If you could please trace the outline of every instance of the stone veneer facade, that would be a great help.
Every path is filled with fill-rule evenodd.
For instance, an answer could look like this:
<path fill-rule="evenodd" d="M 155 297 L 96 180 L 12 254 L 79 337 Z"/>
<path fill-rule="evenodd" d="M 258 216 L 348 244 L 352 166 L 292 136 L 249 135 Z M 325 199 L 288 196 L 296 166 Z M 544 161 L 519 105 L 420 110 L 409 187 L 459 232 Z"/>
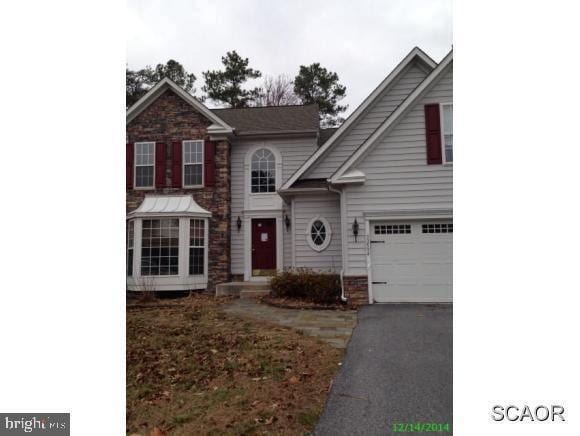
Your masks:
<path fill-rule="evenodd" d="M 126 207 L 127 213 L 135 209 L 140 205 L 146 194 L 191 194 L 199 205 L 212 213 L 209 223 L 208 262 L 208 283 L 207 292 L 214 293 L 216 284 L 230 281 L 230 230 L 231 208 L 230 144 L 226 141 L 216 142 L 215 157 L 215 186 L 193 189 L 177 189 L 171 187 L 172 173 L 172 142 L 186 140 L 203 139 L 207 138 L 207 127 L 212 123 L 169 89 L 157 99 L 126 126 L 127 142 L 154 141 L 166 144 L 166 187 L 147 190 L 126 190 Z"/>
<path fill-rule="evenodd" d="M 343 281 L 344 286 L 345 290 L 345 295 L 348 299 L 348 303 L 353 306 L 358 306 L 368 304 L 368 276 L 344 276 Z"/>

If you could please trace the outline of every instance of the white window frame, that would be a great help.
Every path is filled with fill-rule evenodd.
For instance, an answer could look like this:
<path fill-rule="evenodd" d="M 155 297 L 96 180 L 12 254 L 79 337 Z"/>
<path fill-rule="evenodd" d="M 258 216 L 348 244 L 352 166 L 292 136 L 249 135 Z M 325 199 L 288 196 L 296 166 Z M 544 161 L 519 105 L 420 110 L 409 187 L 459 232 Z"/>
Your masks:
<path fill-rule="evenodd" d="M 332 230 L 329 221 L 325 218 L 320 216 L 316 216 L 310 220 L 306 228 L 305 234 L 306 236 L 306 240 L 311 249 L 318 252 L 322 252 L 329 247 L 332 237 Z M 321 221 L 325 227 L 326 233 L 326 237 L 322 245 L 316 245 L 312 239 L 311 231 L 312 225 L 317 221 Z"/>
<path fill-rule="evenodd" d="M 132 278 L 135 274 L 135 221 L 130 219 L 127 223 L 127 254 L 126 252 L 127 260 L 127 276 Z M 129 274 L 129 252 L 131 252 L 131 264 L 130 266 L 131 274 Z"/>
<path fill-rule="evenodd" d="M 251 152 L 250 158 L 249 179 L 249 193 L 252 195 L 269 195 L 276 194 L 278 187 L 278 170 L 277 166 L 278 158 L 276 154 L 273 150 L 267 147 L 260 147 Z M 274 161 L 274 190 L 266 192 L 253 192 L 252 177 L 252 172 L 253 158 L 256 153 L 264 150 L 268 152 L 272 155 Z"/>
<path fill-rule="evenodd" d="M 142 277 L 152 278 L 179 277 L 180 273 L 179 266 L 181 254 L 180 252 L 181 244 L 181 221 L 179 217 L 171 216 L 154 216 L 141 219 L 140 236 L 139 271 L 139 276 Z M 174 274 L 142 274 L 143 264 L 142 266 L 143 256 L 143 249 L 148 247 L 143 247 L 143 230 L 144 232 L 143 222 L 148 220 L 155 221 L 159 221 L 168 220 L 173 220 L 177 221 L 177 229 L 178 235 L 177 240 L 177 272 Z M 158 258 L 165 257 L 160 254 Z M 160 251 L 163 246 L 159 246 Z M 174 248 L 172 247 L 163 247 L 166 248 Z M 171 238 L 165 238 L 170 240 Z M 172 257 L 171 255 L 166 257 Z"/>
<path fill-rule="evenodd" d="M 197 188 L 204 187 L 205 177 L 205 151 L 204 140 L 183 140 L 182 143 L 182 188 Z M 201 163 L 186 163 L 185 158 L 185 143 L 201 143 Z M 185 165 L 201 165 L 202 170 L 201 173 L 201 184 L 187 185 L 185 183 Z"/>
<path fill-rule="evenodd" d="M 206 218 L 194 217 L 190 217 L 188 223 L 187 259 L 187 275 L 191 277 L 202 277 L 207 276 L 208 272 L 208 253 L 209 249 L 208 232 L 208 228 L 209 220 Z M 203 267 L 203 274 L 190 274 L 191 267 L 190 260 L 190 250 L 193 248 L 203 248 L 204 252 Z M 191 245 L 191 221 L 194 220 L 201 221 L 203 224 L 203 245 Z"/>
<path fill-rule="evenodd" d="M 156 155 L 156 142 L 152 141 L 144 141 L 140 142 L 135 142 L 134 145 L 133 155 L 134 160 L 133 171 L 133 186 L 135 190 L 148 190 L 155 189 L 155 184 L 156 176 L 155 172 L 156 168 L 155 169 Z M 142 145 L 144 144 L 153 144 L 153 162 L 152 164 L 153 168 L 153 172 L 152 185 L 148 186 L 137 186 L 137 167 L 152 166 L 150 165 L 137 165 L 137 149 L 138 145 Z"/>
<path fill-rule="evenodd" d="M 440 103 L 440 124 L 441 136 L 442 158 L 442 163 L 445 165 L 452 165 L 453 161 L 446 161 L 445 144 L 445 135 L 446 133 L 444 128 L 445 124 L 444 119 L 444 107 L 451 106 L 452 117 L 453 115 L 453 102 L 447 102 L 445 103 Z M 451 132 L 451 136 L 453 136 L 453 132 Z"/>

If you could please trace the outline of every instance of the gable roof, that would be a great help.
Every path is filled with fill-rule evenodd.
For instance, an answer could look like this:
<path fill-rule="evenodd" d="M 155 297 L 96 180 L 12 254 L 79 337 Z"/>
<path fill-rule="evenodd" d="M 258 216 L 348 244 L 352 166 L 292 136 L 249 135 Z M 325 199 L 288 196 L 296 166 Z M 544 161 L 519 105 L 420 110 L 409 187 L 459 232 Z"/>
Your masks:
<path fill-rule="evenodd" d="M 319 126 L 319 112 L 318 105 L 314 104 L 308 105 L 284 106 L 269 106 L 261 107 L 213 109 L 211 111 L 230 125 L 235 128 L 236 135 L 276 134 L 289 133 L 299 133 L 306 132 L 317 133 Z"/>
<path fill-rule="evenodd" d="M 354 180 L 352 177 L 344 177 L 348 171 L 366 152 L 370 150 L 381 137 L 405 114 L 412 104 L 418 100 L 435 80 L 437 80 L 446 69 L 453 62 L 453 49 L 447 55 L 431 73 L 419 84 L 395 110 L 353 153 L 336 171 L 329 179 L 330 183 L 347 183 Z"/>
<path fill-rule="evenodd" d="M 164 78 L 149 90 L 146 94 L 127 110 L 126 115 L 126 122 L 129 123 L 154 102 L 160 96 L 169 89 L 182 98 L 213 123 L 208 129 L 208 133 L 231 133 L 233 128 L 203 104 L 190 94 L 184 90 L 169 78 Z"/>
<path fill-rule="evenodd" d="M 330 150 L 347 131 L 352 126 L 360 119 L 367 109 L 381 96 L 383 92 L 390 84 L 394 82 L 409 64 L 414 60 L 418 60 L 431 70 L 437 66 L 436 62 L 434 61 L 418 47 L 414 47 L 407 55 L 363 102 L 357 108 L 320 148 L 284 183 L 281 189 L 287 189 L 290 187 L 329 150 Z"/>

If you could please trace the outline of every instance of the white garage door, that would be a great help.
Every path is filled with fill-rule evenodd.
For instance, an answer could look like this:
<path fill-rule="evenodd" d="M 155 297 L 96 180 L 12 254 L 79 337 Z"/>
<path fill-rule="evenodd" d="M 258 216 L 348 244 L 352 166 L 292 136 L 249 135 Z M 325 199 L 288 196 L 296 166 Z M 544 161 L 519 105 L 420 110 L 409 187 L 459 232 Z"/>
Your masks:
<path fill-rule="evenodd" d="M 375 302 L 452 302 L 452 245 L 453 225 L 451 221 L 422 221 L 420 222 L 370 222 L 370 251 L 372 295 Z"/>

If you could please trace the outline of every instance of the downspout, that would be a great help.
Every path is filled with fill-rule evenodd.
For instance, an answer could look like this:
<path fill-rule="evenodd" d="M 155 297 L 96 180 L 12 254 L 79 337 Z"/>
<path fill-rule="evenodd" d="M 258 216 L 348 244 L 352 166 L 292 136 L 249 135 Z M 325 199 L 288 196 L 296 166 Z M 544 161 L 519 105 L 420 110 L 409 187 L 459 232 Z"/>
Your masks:
<path fill-rule="evenodd" d="M 342 266 L 340 272 L 341 295 L 341 299 L 343 303 L 347 303 L 347 297 L 345 296 L 344 279 L 344 261 L 340 261 Z M 335 189 L 328 185 L 328 190 L 335 193 L 339 194 L 341 211 L 342 211 L 343 194 L 342 190 Z M 342 222 L 343 218 L 341 212 L 341 240 L 346 236 L 342 234 L 342 230 L 343 224 Z M 344 256 L 343 258 L 342 260 L 344 260 Z M 341 251 L 342 253 L 342 248 Z"/>

